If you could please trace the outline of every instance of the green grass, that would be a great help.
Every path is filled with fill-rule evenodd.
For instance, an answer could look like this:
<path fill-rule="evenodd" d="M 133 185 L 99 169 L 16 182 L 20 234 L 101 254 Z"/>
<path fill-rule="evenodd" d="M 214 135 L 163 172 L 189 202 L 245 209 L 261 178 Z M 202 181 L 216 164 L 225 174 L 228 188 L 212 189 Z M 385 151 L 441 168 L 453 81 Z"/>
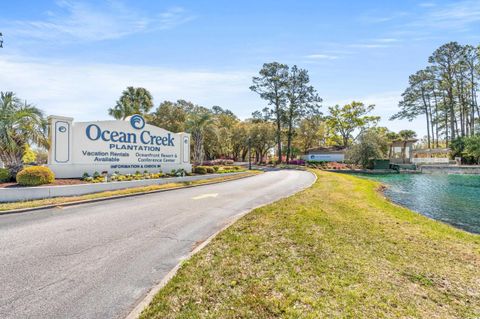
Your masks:
<path fill-rule="evenodd" d="M 100 192 L 91 194 L 76 196 L 64 197 L 60 197 L 37 200 L 19 202 L 9 203 L 0 203 L 0 212 L 19 209 L 33 208 L 50 205 L 60 205 L 68 203 L 105 198 L 149 192 L 160 190 L 164 190 L 194 185 L 200 185 L 208 183 L 227 181 L 254 175 L 259 174 L 261 171 L 249 171 L 244 173 L 235 175 L 215 177 L 215 178 L 198 180 L 189 182 L 181 182 L 158 185 L 153 185 L 141 187 L 137 187 L 111 191 Z"/>
<path fill-rule="evenodd" d="M 249 213 L 214 239 L 208 246 L 183 264 L 176 276 L 158 293 L 148 308 L 142 314 L 140 318 L 480 318 L 480 236 L 467 233 L 429 219 L 409 210 L 390 203 L 378 191 L 379 183 L 347 175 L 315 171 L 319 178 L 312 187 L 298 194 Z"/>

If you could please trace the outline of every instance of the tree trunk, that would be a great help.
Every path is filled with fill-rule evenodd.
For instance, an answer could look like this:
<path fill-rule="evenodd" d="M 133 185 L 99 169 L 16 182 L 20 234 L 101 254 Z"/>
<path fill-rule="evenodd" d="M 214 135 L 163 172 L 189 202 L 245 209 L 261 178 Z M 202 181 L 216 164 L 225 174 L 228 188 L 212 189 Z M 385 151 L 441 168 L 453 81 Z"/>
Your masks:
<path fill-rule="evenodd" d="M 282 161 L 282 155 L 281 136 L 281 120 L 280 107 L 278 104 L 276 107 L 276 113 L 277 113 L 276 117 L 277 130 L 276 134 L 277 150 L 278 159 L 277 163 L 281 163 Z"/>
<path fill-rule="evenodd" d="M 293 116 L 291 112 L 290 113 L 289 124 L 288 128 L 287 141 L 287 150 L 286 159 L 287 165 L 290 160 L 291 154 L 291 143 L 293 132 L 292 133 L 293 125 Z"/>
<path fill-rule="evenodd" d="M 201 133 L 202 132 L 194 132 L 193 136 L 194 138 L 194 159 L 195 163 L 203 164 L 203 137 Z"/>
<path fill-rule="evenodd" d="M 430 138 L 430 123 L 428 106 L 425 95 L 424 89 L 422 86 L 422 98 L 424 106 L 424 109 L 426 117 L 427 127 L 427 133 L 428 147 L 430 150 L 431 145 Z"/>
<path fill-rule="evenodd" d="M 24 165 L 23 164 L 22 158 L 23 154 L 21 153 L 16 153 L 14 154 L 8 154 L 8 156 L 2 157 L 2 161 L 4 164 L 6 169 L 8 169 L 12 177 L 14 179 L 18 172 L 22 170 Z"/>

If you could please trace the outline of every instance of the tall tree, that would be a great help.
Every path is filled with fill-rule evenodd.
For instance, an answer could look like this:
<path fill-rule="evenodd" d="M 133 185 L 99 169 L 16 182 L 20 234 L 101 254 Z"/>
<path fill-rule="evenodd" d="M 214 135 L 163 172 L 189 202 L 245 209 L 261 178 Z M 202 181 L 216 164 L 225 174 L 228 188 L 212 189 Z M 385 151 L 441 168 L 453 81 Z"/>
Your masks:
<path fill-rule="evenodd" d="M 181 104 L 168 101 L 163 101 L 154 112 L 149 115 L 148 123 L 165 129 L 169 131 L 176 132 L 181 132 L 185 131 L 185 124 L 187 116 L 187 113 L 184 108 Z"/>
<path fill-rule="evenodd" d="M 360 133 L 371 126 L 375 126 L 381 117 L 368 115 L 374 109 L 374 105 L 369 105 L 367 106 L 363 103 L 354 101 L 341 107 L 337 105 L 329 108 L 329 114 L 326 118 L 326 123 L 333 132 L 341 137 L 341 146 L 347 147 L 354 138 L 353 134 L 356 130 Z"/>
<path fill-rule="evenodd" d="M 429 62 L 434 64 L 436 66 L 437 76 L 440 80 L 439 82 L 441 87 L 446 93 L 446 107 L 447 105 L 450 121 L 450 133 L 451 139 L 455 139 L 456 133 L 456 128 L 455 124 L 456 120 L 455 107 L 455 74 L 459 66 L 458 62 L 461 58 L 463 54 L 463 48 L 456 42 L 450 42 L 439 47 L 429 58 Z"/>
<path fill-rule="evenodd" d="M 136 114 L 146 116 L 153 106 L 153 100 L 152 96 L 150 92 L 144 88 L 135 88 L 130 86 L 122 92 L 122 94 L 118 101 L 117 99 L 116 105 L 108 110 L 109 115 L 114 117 L 116 119 L 124 119 L 129 116 Z"/>
<path fill-rule="evenodd" d="M 250 122 L 248 126 L 249 126 L 248 137 L 250 139 L 251 147 L 255 150 L 256 158 L 256 163 L 262 163 L 269 149 L 271 149 L 275 144 L 275 127 L 272 123 L 268 122 Z"/>
<path fill-rule="evenodd" d="M 268 117 L 272 119 L 276 126 L 276 133 L 277 155 L 280 163 L 282 159 L 282 129 L 285 116 L 285 112 L 288 77 L 288 66 L 277 62 L 270 63 L 265 63 L 257 76 L 252 78 L 253 85 L 249 88 L 260 95 L 260 97 L 268 102 L 269 108 L 266 109 Z"/>
<path fill-rule="evenodd" d="M 287 105 L 285 115 L 287 127 L 287 145 L 286 158 L 287 164 L 291 156 L 292 139 L 295 132 L 295 127 L 299 120 L 310 114 L 320 114 L 319 108 L 322 101 L 313 86 L 309 85 L 310 80 L 309 78 L 308 71 L 304 69 L 300 69 L 295 65 L 290 69 L 288 77 L 286 94 L 287 100 Z"/>
<path fill-rule="evenodd" d="M 326 137 L 326 127 L 325 123 L 320 115 L 310 115 L 300 121 L 296 130 L 297 132 L 295 136 L 294 143 L 299 150 L 304 154 L 311 148 L 327 144 Z"/>
<path fill-rule="evenodd" d="M 346 155 L 349 160 L 350 161 L 363 167 L 368 167 L 373 159 L 380 159 L 386 157 L 386 152 L 388 141 L 385 135 L 377 130 L 372 129 L 368 129 L 361 132 L 358 138 L 352 146 L 348 150 Z"/>
<path fill-rule="evenodd" d="M 47 123 L 41 110 L 27 103 L 23 103 L 17 98 L 13 92 L 0 92 L 0 159 L 11 172 L 13 176 L 23 167 L 23 163 L 22 159 L 26 146 L 34 144 L 41 146 L 48 147 L 48 140 L 46 134 Z"/>
<path fill-rule="evenodd" d="M 430 65 L 410 76 L 409 81 L 409 86 L 402 95 L 403 99 L 400 103 L 400 112 L 394 115 L 392 119 L 403 118 L 412 119 L 425 114 L 427 133 L 427 147 L 434 145 L 438 148 L 441 143 L 440 138 L 444 139 L 446 145 L 460 137 L 476 135 L 479 131 L 477 126 L 480 116 L 480 112 L 477 101 L 478 82 L 480 69 L 479 60 L 480 54 L 479 49 L 469 45 L 462 46 L 456 42 L 450 42 L 441 46 L 433 52 L 428 61 Z"/>
<path fill-rule="evenodd" d="M 407 119 L 410 121 L 422 114 L 425 115 L 426 121 L 428 148 L 431 148 L 431 133 L 430 135 L 432 118 L 432 107 L 431 100 L 433 95 L 435 77 L 433 73 L 428 70 L 421 70 L 409 77 L 409 86 L 402 95 L 402 99 L 399 104 L 401 111 L 391 117 L 390 120 L 399 119 Z"/>

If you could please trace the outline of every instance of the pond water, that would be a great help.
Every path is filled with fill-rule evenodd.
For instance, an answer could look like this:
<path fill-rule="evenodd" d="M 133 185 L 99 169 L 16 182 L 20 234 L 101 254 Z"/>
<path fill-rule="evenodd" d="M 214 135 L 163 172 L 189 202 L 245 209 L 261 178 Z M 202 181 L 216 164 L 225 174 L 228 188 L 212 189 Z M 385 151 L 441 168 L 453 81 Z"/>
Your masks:
<path fill-rule="evenodd" d="M 384 194 L 396 203 L 409 208 L 431 218 L 436 219 L 473 233 L 480 233 L 480 175 L 440 175 L 418 174 L 390 174 L 386 175 L 362 175 L 362 177 L 379 181 L 388 186 Z"/>

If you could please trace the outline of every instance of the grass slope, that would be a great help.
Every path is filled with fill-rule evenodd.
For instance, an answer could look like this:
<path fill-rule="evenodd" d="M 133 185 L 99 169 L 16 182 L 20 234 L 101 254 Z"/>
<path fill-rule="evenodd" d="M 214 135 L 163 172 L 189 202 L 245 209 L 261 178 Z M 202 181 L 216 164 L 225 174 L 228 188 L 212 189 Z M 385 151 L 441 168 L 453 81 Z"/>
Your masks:
<path fill-rule="evenodd" d="M 256 210 L 244 217 L 213 240 L 207 247 L 184 264 L 174 278 L 160 291 L 151 304 L 142 314 L 141 318 L 359 318 L 472 318 L 480 316 L 480 236 L 466 233 L 390 203 L 377 192 L 378 183 L 347 175 L 315 171 L 319 178 L 314 186 L 296 195 Z"/>

